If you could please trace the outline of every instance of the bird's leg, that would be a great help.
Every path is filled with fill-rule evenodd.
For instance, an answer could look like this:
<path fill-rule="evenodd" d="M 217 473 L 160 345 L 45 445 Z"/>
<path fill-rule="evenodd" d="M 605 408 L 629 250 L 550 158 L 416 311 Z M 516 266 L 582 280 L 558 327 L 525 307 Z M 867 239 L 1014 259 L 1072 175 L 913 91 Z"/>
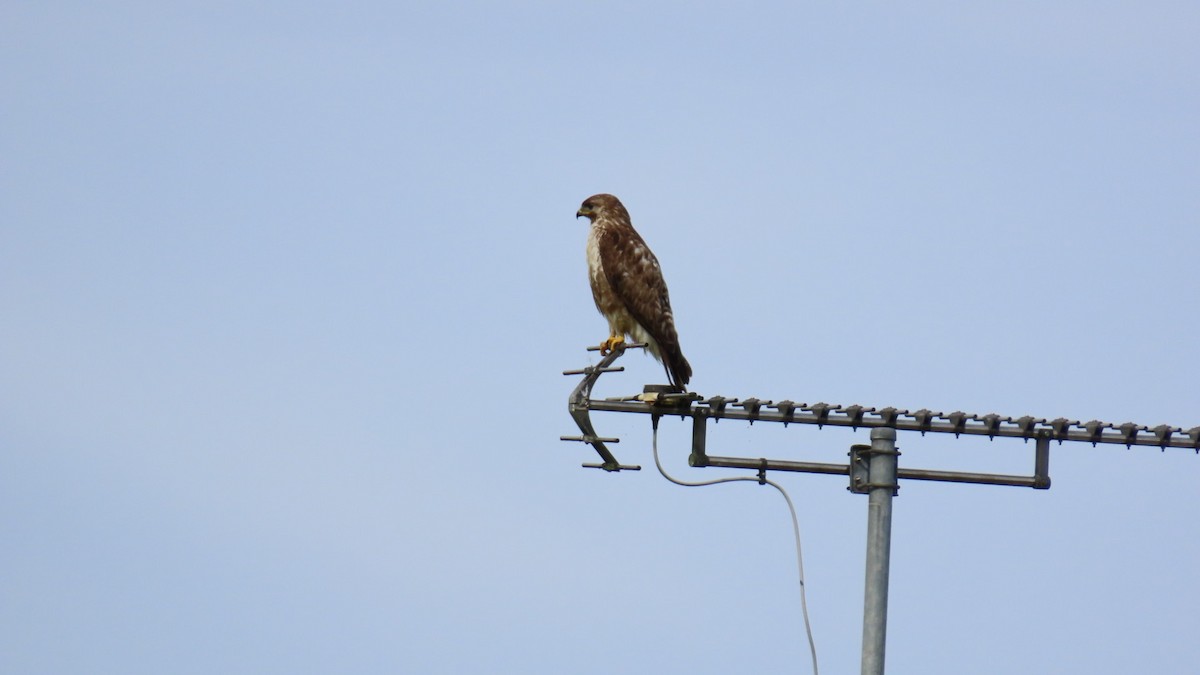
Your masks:
<path fill-rule="evenodd" d="M 623 345 L 624 341 L 624 335 L 619 335 L 615 336 L 611 336 L 600 343 L 600 352 L 602 356 L 606 356 L 610 352 Z"/>

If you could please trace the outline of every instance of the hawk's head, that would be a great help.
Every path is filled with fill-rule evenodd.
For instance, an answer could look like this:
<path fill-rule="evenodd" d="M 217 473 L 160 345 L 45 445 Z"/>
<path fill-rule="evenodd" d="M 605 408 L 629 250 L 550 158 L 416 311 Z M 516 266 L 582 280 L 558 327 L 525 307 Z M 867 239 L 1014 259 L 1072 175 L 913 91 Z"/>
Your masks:
<path fill-rule="evenodd" d="M 615 212 L 624 212 L 625 210 L 622 204 L 615 196 L 608 194 L 598 194 L 590 197 L 585 200 L 577 212 L 577 217 L 587 217 L 591 222 L 595 222 L 598 218 L 603 217 L 607 214 L 615 214 Z"/>

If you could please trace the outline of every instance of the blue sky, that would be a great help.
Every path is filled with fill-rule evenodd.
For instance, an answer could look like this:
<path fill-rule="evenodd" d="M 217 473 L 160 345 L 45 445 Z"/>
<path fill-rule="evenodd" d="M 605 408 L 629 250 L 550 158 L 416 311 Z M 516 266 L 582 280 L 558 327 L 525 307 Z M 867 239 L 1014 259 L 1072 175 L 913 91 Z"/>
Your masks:
<path fill-rule="evenodd" d="M 579 468 L 588 450 L 556 440 L 573 431 L 562 370 L 596 362 L 583 348 L 606 336 L 587 289 L 579 202 L 596 191 L 618 194 L 662 263 L 699 394 L 1192 426 L 1200 424 L 1197 251 L 1200 246 L 1200 12 L 1194 3 L 874 3 L 839 8 L 793 3 L 70 3 L 8 2 L 0 12 L 0 380 L 0 671 L 18 673 L 416 673 L 807 672 L 787 515 L 778 496 L 749 485 L 683 490 L 651 472 L 611 474 Z M 888 660 L 890 673 L 1186 673 L 1199 658 L 1198 457 L 1188 451 L 1070 445 L 1051 450 L 1051 491 L 906 482 L 896 499 Z M 822 673 L 857 671 L 867 501 L 846 491 L 843 477 L 778 476 L 798 505 Z M 712 453 L 835 462 L 867 432 L 721 424 L 709 438 Z M 902 466 L 1025 473 L 1032 449 L 1013 442 L 900 435 Z M 622 460 L 650 466 L 649 425 L 638 415 L 597 417 Z M 596 394 L 630 394 L 663 377 L 653 360 L 632 353 Z M 664 419 L 661 443 L 668 466 L 690 480 L 726 474 L 686 468 L 687 425 Z"/>

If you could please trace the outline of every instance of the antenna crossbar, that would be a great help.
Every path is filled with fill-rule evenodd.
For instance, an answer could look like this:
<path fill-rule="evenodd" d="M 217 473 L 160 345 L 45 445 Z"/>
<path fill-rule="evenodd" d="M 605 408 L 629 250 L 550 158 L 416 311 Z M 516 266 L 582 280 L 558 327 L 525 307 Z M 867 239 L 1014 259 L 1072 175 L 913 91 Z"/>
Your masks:
<path fill-rule="evenodd" d="M 755 398 L 704 397 L 694 393 L 678 393 L 668 386 L 648 385 L 642 394 L 601 399 L 591 399 L 591 392 L 600 375 L 624 370 L 611 364 L 628 349 L 645 347 L 640 344 L 625 344 L 604 355 L 598 364 L 575 370 L 564 371 L 564 375 L 584 375 L 569 398 L 569 411 L 583 435 L 560 437 L 565 441 L 579 441 L 591 445 L 603 462 L 586 466 L 612 471 L 641 469 L 635 465 L 622 465 L 606 446 L 619 440 L 598 436 L 589 418 L 592 411 L 648 414 L 654 416 L 677 415 L 694 419 L 691 465 L 851 475 L 853 480 L 853 465 L 709 456 L 705 453 L 706 422 L 724 419 L 791 424 L 861 428 L 885 428 L 922 433 L 950 433 L 958 437 L 966 435 L 1032 440 L 1036 442 L 1034 476 L 952 472 L 899 468 L 897 478 L 1022 486 L 1044 489 L 1049 487 L 1048 461 L 1050 441 L 1151 447 L 1191 449 L 1200 454 L 1200 425 L 1186 429 L 1169 425 L 1148 426 L 1131 423 L 1118 424 L 1093 420 L 1085 422 L 1063 418 L 1014 417 L 990 413 L 984 414 L 871 407 L 820 402 L 810 404 L 784 400 L 777 402 Z"/>
<path fill-rule="evenodd" d="M 1096 421 L 1083 422 L 1061 418 L 1050 420 L 1028 416 L 1016 418 L 990 414 L 979 415 L 960 412 L 943 413 L 923 409 L 915 411 L 893 408 L 869 408 L 858 405 L 845 406 L 824 403 L 802 404 L 785 401 L 778 403 L 756 399 L 741 401 L 720 396 L 697 400 L 689 405 L 686 401 L 687 395 L 663 394 L 652 397 L 642 396 L 640 400 L 591 400 L 591 409 L 596 411 L 678 415 L 718 420 L 723 419 L 862 428 L 888 427 L 903 431 L 1015 438 L 1030 440 L 1045 438 L 1059 442 L 1068 441 L 1136 446 L 1185 448 L 1200 452 L 1200 425 L 1186 430 L 1166 425 L 1151 427 L 1131 423 L 1115 424 Z"/>

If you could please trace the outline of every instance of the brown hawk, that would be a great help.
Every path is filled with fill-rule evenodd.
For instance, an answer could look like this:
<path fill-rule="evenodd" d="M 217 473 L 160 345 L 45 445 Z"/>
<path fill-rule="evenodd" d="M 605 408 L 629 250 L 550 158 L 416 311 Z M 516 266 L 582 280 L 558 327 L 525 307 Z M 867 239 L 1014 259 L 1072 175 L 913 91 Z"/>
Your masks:
<path fill-rule="evenodd" d="M 682 353 L 674 322 L 667 289 L 658 261 L 642 238 L 633 228 L 629 214 L 621 202 L 613 195 L 598 194 L 584 200 L 576 217 L 586 216 L 591 222 L 587 251 L 590 283 L 596 307 L 608 321 L 610 336 L 600 344 L 602 355 L 623 344 L 626 334 L 636 342 L 644 343 L 648 351 L 663 364 L 671 384 L 683 391 L 693 371 Z"/>

